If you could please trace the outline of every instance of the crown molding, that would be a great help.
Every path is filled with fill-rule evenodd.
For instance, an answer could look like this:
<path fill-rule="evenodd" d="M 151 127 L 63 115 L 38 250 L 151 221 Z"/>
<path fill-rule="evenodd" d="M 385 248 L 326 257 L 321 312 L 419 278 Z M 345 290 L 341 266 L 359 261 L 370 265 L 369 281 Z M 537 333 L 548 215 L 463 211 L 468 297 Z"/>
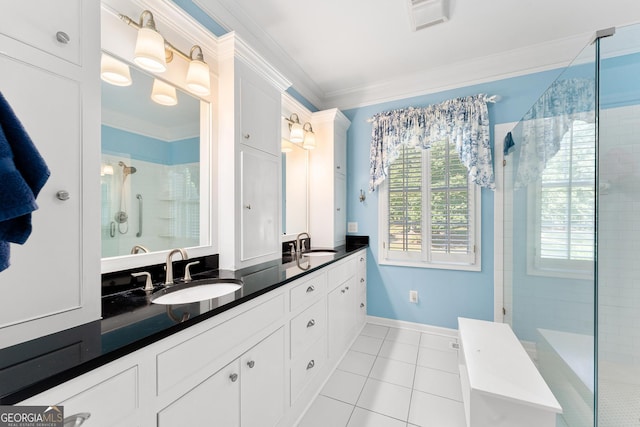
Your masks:
<path fill-rule="evenodd" d="M 276 68 L 273 66 L 261 55 L 246 42 L 234 31 L 226 34 L 218 38 L 219 56 L 220 61 L 228 60 L 232 58 L 239 59 L 257 73 L 263 77 L 280 90 L 284 92 L 287 88 L 291 86 L 291 82 Z"/>
<path fill-rule="evenodd" d="M 337 126 L 341 127 L 345 130 L 349 128 L 351 122 L 338 108 L 333 108 L 312 113 L 312 121 L 319 123 L 333 122 Z"/>
<path fill-rule="evenodd" d="M 302 104 L 297 100 L 287 93 L 286 92 L 281 95 L 281 102 L 282 106 L 281 108 L 283 117 L 288 118 L 294 113 L 296 113 L 302 123 L 311 121 L 312 113 Z"/>
<path fill-rule="evenodd" d="M 513 50 L 414 73 L 396 76 L 392 79 L 372 85 L 331 92 L 327 94 L 321 105 L 335 106 L 343 110 L 388 102 L 468 86 L 554 69 L 563 68 L 570 64 L 578 53 L 586 46 L 593 34 L 583 34 L 543 43 L 520 49 Z"/>
<path fill-rule="evenodd" d="M 200 9 L 225 28 L 230 28 L 265 58 L 271 64 L 284 75 L 286 75 L 289 82 L 289 86 L 293 86 L 298 92 L 312 104 L 316 106 L 321 105 L 325 94 L 320 88 L 288 54 L 272 39 L 270 35 L 257 25 L 245 22 L 249 17 L 235 2 L 226 0 L 192 0 Z M 238 19 L 237 16 L 242 16 L 243 20 Z"/>

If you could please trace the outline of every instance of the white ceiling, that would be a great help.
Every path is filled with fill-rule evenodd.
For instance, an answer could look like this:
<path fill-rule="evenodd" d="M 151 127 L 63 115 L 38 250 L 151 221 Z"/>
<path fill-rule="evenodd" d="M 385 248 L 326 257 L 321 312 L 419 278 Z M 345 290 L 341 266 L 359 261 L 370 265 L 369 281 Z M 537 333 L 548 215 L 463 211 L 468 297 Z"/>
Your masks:
<path fill-rule="evenodd" d="M 640 0 L 450 0 L 448 22 L 414 32 L 411 28 L 407 0 L 192 0 L 226 29 L 234 30 L 293 82 L 293 87 L 319 108 L 337 107 L 346 108 L 406 97 L 484 81 L 567 65 L 589 41 L 596 30 L 640 21 Z"/>

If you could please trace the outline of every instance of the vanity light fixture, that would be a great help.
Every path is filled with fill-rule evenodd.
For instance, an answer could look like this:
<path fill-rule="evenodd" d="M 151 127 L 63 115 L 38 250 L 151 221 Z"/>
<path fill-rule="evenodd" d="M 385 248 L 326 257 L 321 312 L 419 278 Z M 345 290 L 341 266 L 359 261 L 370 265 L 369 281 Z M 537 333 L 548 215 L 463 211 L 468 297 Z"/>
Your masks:
<path fill-rule="evenodd" d="M 148 10 L 143 10 L 138 23 L 127 16 L 120 14 L 119 16 L 122 21 L 138 30 L 134 59 L 139 66 L 148 71 L 156 73 L 164 72 L 168 65 L 173 59 L 174 53 L 186 60 L 189 64 L 186 79 L 186 87 L 196 95 L 203 96 L 210 95 L 210 76 L 209 65 L 205 62 L 202 48 L 198 45 L 194 45 L 191 49 L 189 55 L 176 48 L 157 31 L 153 14 Z"/>
<path fill-rule="evenodd" d="M 196 45 L 191 48 L 189 56 L 190 60 L 186 78 L 186 85 L 193 93 L 204 96 L 209 95 L 210 91 L 210 79 L 209 66 L 204 62 L 203 53 L 201 47 Z M 194 59 L 194 52 L 196 52 L 196 55 Z"/>
<path fill-rule="evenodd" d="M 310 123 L 306 122 L 303 126 L 304 136 L 303 145 L 302 145 L 304 149 L 310 150 L 315 148 L 316 146 L 315 133 L 314 135 L 313 129 Z"/>
<path fill-rule="evenodd" d="M 117 86 L 128 86 L 132 84 L 132 78 L 131 78 L 129 66 L 123 62 L 105 53 L 102 53 L 101 60 L 101 79 L 108 83 Z"/>
<path fill-rule="evenodd" d="M 304 141 L 304 132 L 303 125 L 300 123 L 298 115 L 296 113 L 292 113 L 289 119 L 285 118 L 289 123 L 290 135 L 289 140 L 294 143 L 300 143 Z"/>
<path fill-rule="evenodd" d="M 134 60 L 139 66 L 148 71 L 153 72 L 164 72 L 166 68 L 165 40 L 161 34 L 157 31 L 153 14 L 148 10 L 144 10 L 140 17 L 138 28 L 138 33 L 136 43 Z M 144 20 L 145 15 L 147 17 L 146 24 Z"/>
<path fill-rule="evenodd" d="M 177 96 L 175 87 L 163 81 L 158 79 L 154 79 L 152 90 L 151 99 L 158 104 L 168 106 L 172 106 L 177 104 Z"/>

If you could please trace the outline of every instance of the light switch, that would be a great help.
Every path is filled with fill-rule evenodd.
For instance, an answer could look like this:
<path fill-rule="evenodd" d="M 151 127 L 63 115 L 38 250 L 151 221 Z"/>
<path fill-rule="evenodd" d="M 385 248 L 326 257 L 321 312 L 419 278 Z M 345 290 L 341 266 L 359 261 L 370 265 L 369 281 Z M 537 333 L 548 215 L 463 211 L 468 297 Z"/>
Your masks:
<path fill-rule="evenodd" d="M 357 233 L 358 231 L 358 223 L 356 222 L 348 222 L 348 226 L 347 231 L 350 233 Z"/>

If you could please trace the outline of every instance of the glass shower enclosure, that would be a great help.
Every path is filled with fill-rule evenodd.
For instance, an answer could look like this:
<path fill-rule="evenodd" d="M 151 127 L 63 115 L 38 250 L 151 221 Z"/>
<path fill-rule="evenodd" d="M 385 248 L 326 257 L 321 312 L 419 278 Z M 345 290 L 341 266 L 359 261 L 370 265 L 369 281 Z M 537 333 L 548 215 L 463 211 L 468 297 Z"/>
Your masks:
<path fill-rule="evenodd" d="M 640 425 L 640 43 L 640 25 L 601 31 L 543 94 L 504 140 L 504 195 L 503 258 L 504 316 L 533 359 L 563 409 L 557 421 L 557 427 L 616 427 Z"/>

